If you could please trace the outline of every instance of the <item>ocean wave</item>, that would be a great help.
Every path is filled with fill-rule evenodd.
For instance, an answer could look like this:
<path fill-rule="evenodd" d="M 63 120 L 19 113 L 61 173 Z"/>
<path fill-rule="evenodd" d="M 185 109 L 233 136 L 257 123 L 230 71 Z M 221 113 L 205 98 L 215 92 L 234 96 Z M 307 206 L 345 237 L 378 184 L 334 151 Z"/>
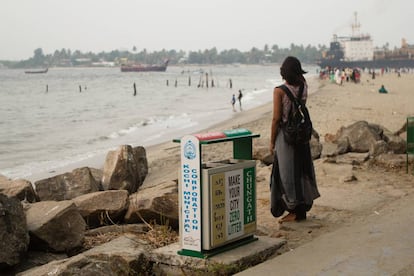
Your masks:
<path fill-rule="evenodd" d="M 88 140 L 87 144 L 91 144 L 104 141 L 111 140 L 115 140 L 136 133 L 140 131 L 146 132 L 145 129 L 151 128 L 153 132 L 157 132 L 153 137 L 161 135 L 159 130 L 171 128 L 175 128 L 179 129 L 184 126 L 186 127 L 198 124 L 195 122 L 191 122 L 191 119 L 187 113 L 182 113 L 178 115 L 160 116 L 156 116 L 150 117 L 126 128 L 115 131 L 111 133 L 106 136 L 102 136 Z"/>

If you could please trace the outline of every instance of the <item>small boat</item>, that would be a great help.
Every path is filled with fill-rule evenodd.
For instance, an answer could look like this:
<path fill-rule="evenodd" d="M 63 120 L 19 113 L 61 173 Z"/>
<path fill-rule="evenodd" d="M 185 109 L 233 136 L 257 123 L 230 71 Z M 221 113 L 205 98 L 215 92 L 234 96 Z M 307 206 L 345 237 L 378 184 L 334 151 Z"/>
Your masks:
<path fill-rule="evenodd" d="M 152 71 L 161 72 L 165 72 L 167 68 L 169 62 L 168 58 L 164 63 L 164 64 L 155 65 L 139 64 L 125 64 L 121 65 L 121 72 L 148 72 Z"/>
<path fill-rule="evenodd" d="M 27 74 L 39 74 L 46 73 L 48 72 L 48 68 L 40 70 L 30 70 L 24 72 Z"/>

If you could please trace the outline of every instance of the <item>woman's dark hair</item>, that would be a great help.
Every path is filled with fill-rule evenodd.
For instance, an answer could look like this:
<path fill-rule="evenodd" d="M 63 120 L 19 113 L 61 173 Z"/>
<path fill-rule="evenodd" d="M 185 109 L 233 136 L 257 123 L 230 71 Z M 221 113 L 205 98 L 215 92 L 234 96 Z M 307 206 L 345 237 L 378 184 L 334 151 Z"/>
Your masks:
<path fill-rule="evenodd" d="M 280 73 L 284 80 L 285 79 L 289 84 L 294 85 L 300 85 L 304 83 L 305 83 L 305 78 L 304 80 L 303 74 L 308 73 L 302 69 L 300 61 L 295 57 L 291 56 L 288 56 L 284 61 L 280 69 Z"/>

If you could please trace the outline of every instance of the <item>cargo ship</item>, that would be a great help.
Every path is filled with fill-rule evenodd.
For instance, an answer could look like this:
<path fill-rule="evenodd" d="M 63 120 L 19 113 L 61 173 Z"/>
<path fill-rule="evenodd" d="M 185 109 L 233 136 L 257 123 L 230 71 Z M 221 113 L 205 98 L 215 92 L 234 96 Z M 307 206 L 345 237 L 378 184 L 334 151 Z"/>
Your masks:
<path fill-rule="evenodd" d="M 414 45 L 409 45 L 404 38 L 402 39 L 401 48 L 397 48 L 393 50 L 386 49 L 388 47 L 378 48 L 374 48 L 372 37 L 368 34 L 360 34 L 360 25 L 355 12 L 354 16 L 355 18 L 352 26 L 352 32 L 351 36 L 340 36 L 334 35 L 328 51 L 322 53 L 322 58 L 317 63 L 321 68 L 325 68 L 329 67 L 334 68 L 392 68 L 396 69 L 403 68 L 414 68 Z"/>

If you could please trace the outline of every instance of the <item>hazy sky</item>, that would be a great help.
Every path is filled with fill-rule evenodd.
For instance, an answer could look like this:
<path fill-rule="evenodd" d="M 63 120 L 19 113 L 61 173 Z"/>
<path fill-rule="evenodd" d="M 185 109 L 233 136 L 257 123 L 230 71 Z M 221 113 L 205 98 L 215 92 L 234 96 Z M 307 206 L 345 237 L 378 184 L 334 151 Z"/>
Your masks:
<path fill-rule="evenodd" d="M 253 47 L 263 49 L 264 45 L 284 47 L 289 47 L 290 43 L 316 46 L 322 44 L 328 46 L 333 34 L 348 35 L 352 32 L 350 26 L 354 19 L 354 12 L 358 13 L 362 33 L 370 33 L 376 46 L 382 46 L 388 42 L 392 47 L 401 45 L 401 39 L 406 38 L 409 44 L 414 44 L 414 0 L 346 0 L 342 1 L 322 0 L 205 0 L 56 0 L 1 0 L 0 17 L 0 59 L 17 60 L 31 58 L 36 48 L 42 48 L 45 54 L 53 54 L 54 50 L 64 48 L 74 50 L 98 52 L 119 49 L 131 49 L 135 45 L 140 52 L 144 47 L 147 51 L 170 50 L 204 50 L 216 47 L 218 51 L 235 48 L 245 52 Z"/>

